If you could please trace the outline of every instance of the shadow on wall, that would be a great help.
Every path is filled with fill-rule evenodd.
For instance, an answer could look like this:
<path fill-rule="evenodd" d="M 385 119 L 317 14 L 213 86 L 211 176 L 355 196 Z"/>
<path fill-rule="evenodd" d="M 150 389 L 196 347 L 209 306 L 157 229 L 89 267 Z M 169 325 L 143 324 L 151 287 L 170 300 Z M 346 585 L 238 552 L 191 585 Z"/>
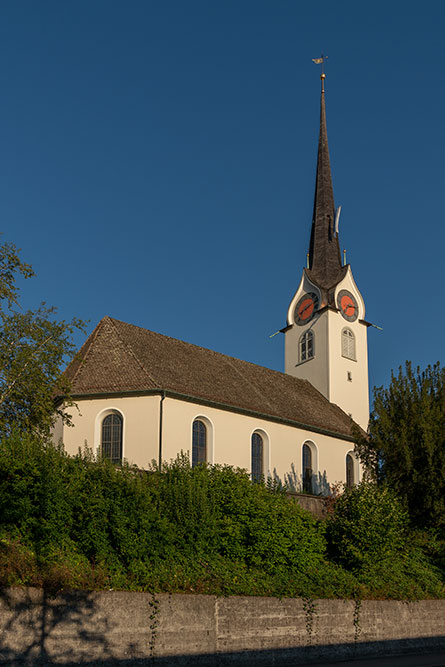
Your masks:
<path fill-rule="evenodd" d="M 87 592 L 59 593 L 55 598 L 38 589 L 13 588 L 0 590 L 0 665 L 65 665 L 142 667 L 142 665 L 220 667 L 224 666 L 295 665 L 322 659 L 342 659 L 407 652 L 433 652 L 445 648 L 445 637 L 440 632 L 443 628 L 443 603 L 439 600 L 412 603 L 406 610 L 398 601 L 363 603 L 358 614 L 356 601 L 320 600 L 309 609 L 303 600 L 267 598 L 219 598 L 201 595 L 178 595 L 120 592 Z M 377 641 L 376 618 L 387 619 L 385 640 Z M 424 636 L 416 636 L 419 625 L 424 630 Z M 259 619 L 261 623 L 256 633 L 251 631 Z M 360 640 L 361 629 L 368 639 Z M 444 663 L 428 662 L 430 666 Z M 399 638 L 404 631 L 406 639 Z"/>
<path fill-rule="evenodd" d="M 2 639 L 0 647 L 0 664 L 47 665 L 65 663 L 88 660 L 91 643 L 99 650 L 104 659 L 113 657 L 113 650 L 106 638 L 110 624 L 107 618 L 102 615 L 98 617 L 94 593 L 80 592 L 60 592 L 55 599 L 45 590 L 29 588 L 16 588 L 10 589 L 0 588 L 0 635 Z M 70 628 L 71 642 L 59 642 L 60 633 L 65 634 L 67 626 Z"/>
<path fill-rule="evenodd" d="M 303 491 L 304 487 L 309 488 L 312 495 L 327 496 L 331 495 L 331 488 L 327 478 L 326 471 L 312 474 L 308 485 L 307 482 L 303 483 L 302 475 L 296 471 L 294 462 L 292 463 L 290 472 L 284 474 L 284 484 L 291 493 L 308 493 L 309 491 Z M 273 473 L 273 479 L 277 485 L 283 485 L 283 481 L 279 476 L 275 467 Z"/>

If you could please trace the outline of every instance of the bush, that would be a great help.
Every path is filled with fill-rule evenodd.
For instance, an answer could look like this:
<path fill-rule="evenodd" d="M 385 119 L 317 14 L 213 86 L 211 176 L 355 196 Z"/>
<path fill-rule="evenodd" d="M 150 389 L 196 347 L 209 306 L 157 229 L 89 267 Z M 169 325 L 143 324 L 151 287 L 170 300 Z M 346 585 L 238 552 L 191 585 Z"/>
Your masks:
<path fill-rule="evenodd" d="M 159 510 L 177 527 L 181 542 L 187 550 L 195 554 L 217 554 L 235 561 L 243 561 L 250 566 L 260 566 L 272 572 L 279 567 L 302 569 L 323 559 L 325 549 L 324 528 L 310 514 L 291 502 L 283 492 L 272 491 L 261 484 L 253 484 L 245 471 L 227 466 L 198 466 L 191 469 L 187 457 L 181 457 L 170 465 L 166 465 L 158 483 L 158 496 Z"/>
<path fill-rule="evenodd" d="M 304 597 L 387 597 L 406 598 L 444 595 L 438 574 L 425 555 L 424 537 L 419 534 L 415 545 L 408 545 L 405 513 L 392 493 L 364 484 L 345 493 L 335 501 L 333 515 L 327 523 L 319 522 L 278 489 L 252 483 L 245 471 L 223 466 L 199 466 L 192 469 L 184 455 L 160 471 L 141 471 L 125 465 L 116 467 L 105 461 L 95 462 L 87 451 L 71 458 L 54 446 L 43 445 L 36 437 L 16 435 L 0 441 L 0 585 L 36 585 L 55 591 L 65 588 L 148 590 L 154 591 Z M 431 551 L 439 562 L 444 545 L 439 541 Z"/>
<path fill-rule="evenodd" d="M 357 485 L 346 490 L 336 500 L 333 513 L 328 522 L 327 529 L 330 554 L 334 561 L 350 570 L 358 572 L 376 563 L 395 558 L 406 548 L 409 523 L 407 514 L 400 502 L 388 488 L 382 488 L 373 483 L 364 481 Z"/>
<path fill-rule="evenodd" d="M 64 554 L 69 561 L 71 553 L 95 565 L 104 566 L 117 577 L 129 577 L 137 586 L 143 586 L 149 572 L 161 562 L 177 560 L 207 561 L 221 558 L 273 573 L 278 568 L 301 570 L 323 560 L 325 548 L 324 529 L 312 516 L 290 501 L 285 494 L 267 489 L 263 484 L 252 484 L 246 472 L 225 466 L 199 466 L 192 469 L 186 457 L 182 456 L 159 472 L 143 472 L 127 466 L 116 467 L 105 461 L 93 462 L 87 451 L 71 459 L 53 446 L 42 447 L 38 440 L 29 436 L 14 436 L 2 442 L 0 450 L 0 535 L 18 539 L 41 559 L 54 559 L 54 553 Z"/>
<path fill-rule="evenodd" d="M 444 588 L 440 570 L 433 565 L 425 550 L 416 541 L 409 526 L 409 517 L 401 502 L 389 488 L 381 487 L 374 483 L 365 481 L 354 487 L 347 490 L 336 499 L 333 512 L 327 524 L 328 551 L 332 560 L 353 573 L 363 586 L 369 596 L 374 597 L 413 599 L 444 596 Z"/>

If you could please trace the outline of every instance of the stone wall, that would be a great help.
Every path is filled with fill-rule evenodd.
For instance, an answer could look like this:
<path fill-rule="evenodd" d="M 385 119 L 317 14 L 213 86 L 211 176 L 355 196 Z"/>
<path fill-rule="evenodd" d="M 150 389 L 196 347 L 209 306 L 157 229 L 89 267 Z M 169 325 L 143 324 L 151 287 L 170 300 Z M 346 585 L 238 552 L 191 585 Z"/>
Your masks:
<path fill-rule="evenodd" d="M 357 655 L 389 654 L 406 650 L 418 651 L 445 648 L 445 600 L 432 600 L 409 603 L 393 601 L 363 601 L 360 606 L 353 601 L 331 600 L 303 601 L 299 599 L 287 599 L 244 597 L 217 598 L 212 596 L 135 593 L 114 591 L 64 593 L 52 598 L 38 589 L 8 589 L 0 592 L 0 660 L 2 664 L 87 665 L 147 665 L 147 658 L 153 658 L 152 664 L 167 665 L 297 665 L 321 658 L 340 659 Z"/>
<path fill-rule="evenodd" d="M 289 492 L 287 495 L 300 505 L 304 509 L 310 512 L 315 518 L 320 519 L 326 519 L 326 511 L 325 506 L 326 498 L 322 496 L 315 496 L 306 494 L 298 493 L 293 493 Z"/>

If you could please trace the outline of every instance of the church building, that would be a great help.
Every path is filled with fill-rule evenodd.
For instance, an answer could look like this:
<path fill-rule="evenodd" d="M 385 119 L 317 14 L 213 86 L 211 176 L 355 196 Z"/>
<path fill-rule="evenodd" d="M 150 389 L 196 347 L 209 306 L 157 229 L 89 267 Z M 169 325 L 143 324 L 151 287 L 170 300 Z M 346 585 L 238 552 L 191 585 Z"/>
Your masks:
<path fill-rule="evenodd" d="M 355 283 L 350 266 L 342 263 L 338 235 L 338 213 L 335 209 L 327 138 L 324 81 L 322 73 L 320 124 L 314 206 L 307 265 L 287 312 L 287 324 L 282 330 L 285 341 L 285 373 L 278 372 L 107 317 L 101 320 L 66 371 L 78 410 L 71 408 L 73 428 L 58 422 L 54 434 L 69 454 L 75 454 L 86 444 L 96 453 L 118 464 L 124 460 L 141 468 L 173 459 L 182 451 L 188 454 L 193 466 L 202 462 L 225 464 L 246 469 L 254 480 L 269 476 L 289 485 L 292 490 L 326 495 L 333 483 L 342 482 L 350 485 L 360 481 L 361 469 L 354 455 L 353 421 L 366 430 L 369 417 L 367 341 L 364 301 Z"/>

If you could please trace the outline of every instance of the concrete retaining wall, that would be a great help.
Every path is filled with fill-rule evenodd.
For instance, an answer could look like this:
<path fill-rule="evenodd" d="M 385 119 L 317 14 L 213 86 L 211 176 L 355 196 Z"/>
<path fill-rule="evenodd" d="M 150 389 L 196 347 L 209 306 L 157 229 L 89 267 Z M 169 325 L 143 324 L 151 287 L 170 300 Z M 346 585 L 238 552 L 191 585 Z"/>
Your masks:
<path fill-rule="evenodd" d="M 35 589 L 10 589 L 0 592 L 0 660 L 3 664 L 126 665 L 144 665 L 150 657 L 158 665 L 295 665 L 325 657 L 340 659 L 356 655 L 388 654 L 409 648 L 415 651 L 445 649 L 445 601 L 432 600 L 409 603 L 393 601 L 363 601 L 359 607 L 353 601 L 331 600 L 303 601 L 299 599 L 287 599 L 244 597 L 219 598 L 199 595 L 177 595 L 119 592 L 83 592 L 63 594 L 51 599 L 42 591 Z"/>
<path fill-rule="evenodd" d="M 321 496 L 314 496 L 305 494 L 301 494 L 289 493 L 288 495 L 304 509 L 310 512 L 315 518 L 320 519 L 326 519 L 325 498 Z"/>

